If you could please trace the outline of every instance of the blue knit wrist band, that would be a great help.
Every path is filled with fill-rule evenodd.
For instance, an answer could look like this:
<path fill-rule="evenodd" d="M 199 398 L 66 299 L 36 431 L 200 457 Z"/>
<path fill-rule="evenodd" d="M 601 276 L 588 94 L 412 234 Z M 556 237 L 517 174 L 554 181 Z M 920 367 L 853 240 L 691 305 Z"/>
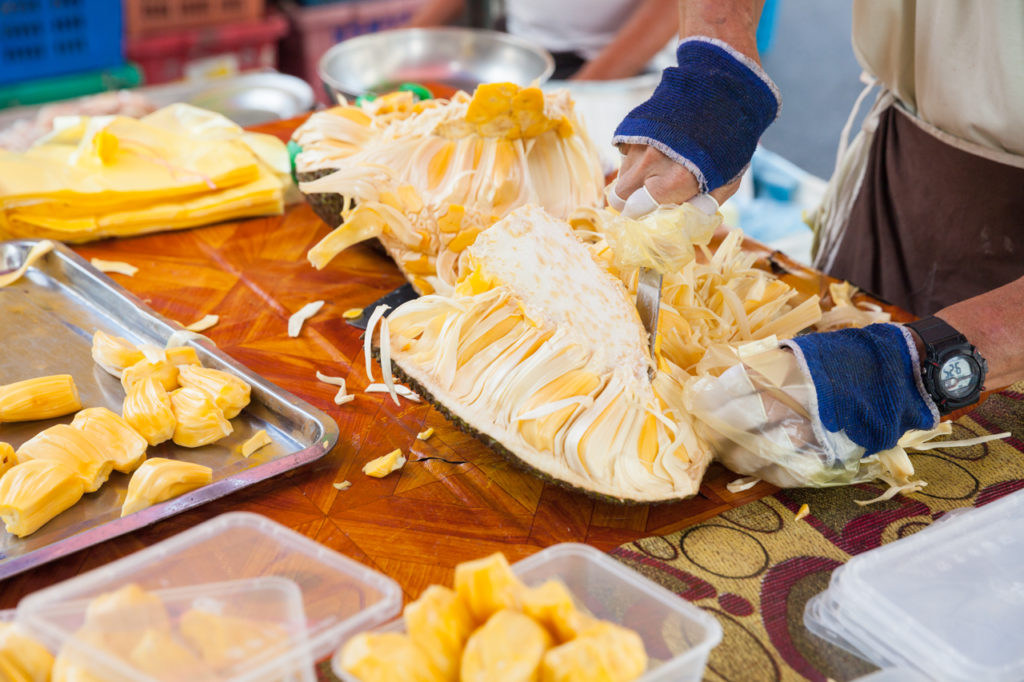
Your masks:
<path fill-rule="evenodd" d="M 939 416 L 936 408 L 921 384 L 916 350 L 906 331 L 894 324 L 873 324 L 863 328 L 799 336 L 779 344 L 794 351 L 801 366 L 813 382 L 816 394 L 817 411 L 823 426 L 832 433 L 844 432 L 848 438 L 865 449 L 865 456 L 892 448 L 906 431 L 912 429 L 931 429 L 937 424 Z"/>
<path fill-rule="evenodd" d="M 618 127 L 613 138 L 613 144 L 641 144 L 654 147 L 691 171 L 700 184 L 703 193 L 729 183 L 740 175 L 749 163 L 761 135 L 777 116 L 781 102 L 776 86 L 757 64 L 722 41 L 705 37 L 694 37 L 682 41 L 677 50 L 678 66 L 665 69 L 660 83 L 651 98 L 632 110 Z"/>

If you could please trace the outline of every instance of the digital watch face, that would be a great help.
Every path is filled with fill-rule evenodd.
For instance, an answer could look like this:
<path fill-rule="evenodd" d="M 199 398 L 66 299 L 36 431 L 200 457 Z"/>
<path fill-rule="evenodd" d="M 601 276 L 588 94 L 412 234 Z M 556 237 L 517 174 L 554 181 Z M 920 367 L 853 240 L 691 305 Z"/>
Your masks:
<path fill-rule="evenodd" d="M 978 374 L 977 369 L 967 356 L 957 355 L 952 357 L 942 364 L 939 373 L 939 383 L 944 393 L 954 399 L 960 399 L 965 397 L 973 391 Z"/>

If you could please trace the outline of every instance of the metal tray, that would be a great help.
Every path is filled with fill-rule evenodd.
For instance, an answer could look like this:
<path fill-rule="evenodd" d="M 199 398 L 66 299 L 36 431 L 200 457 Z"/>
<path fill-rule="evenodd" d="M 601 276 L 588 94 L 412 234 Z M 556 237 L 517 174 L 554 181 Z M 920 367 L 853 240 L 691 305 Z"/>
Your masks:
<path fill-rule="evenodd" d="M 234 433 L 215 444 L 195 449 L 182 448 L 169 442 L 148 449 L 148 456 L 170 457 L 199 463 L 213 468 L 213 482 L 192 492 L 120 519 L 120 508 L 127 491 L 129 475 L 113 472 L 106 484 L 26 538 L 19 539 L 0 528 L 0 579 L 121 535 L 323 457 L 338 442 L 338 425 L 326 414 L 237 363 L 206 340 L 190 340 L 204 366 L 230 371 L 252 385 L 252 402 L 232 421 Z M 155 312 L 65 246 L 60 244 L 28 270 L 24 277 L 0 291 L 0 384 L 50 374 L 67 373 L 73 375 L 84 407 L 105 406 L 120 414 L 124 393 L 119 380 L 108 374 L 91 359 L 91 337 L 97 329 L 135 341 L 164 345 L 171 334 L 182 327 Z M 71 420 L 72 415 L 54 420 L 0 424 L 0 440 L 17 447 L 44 428 Z M 0 273 L 19 267 L 35 240 L 0 242 Z M 265 429 L 273 442 L 246 459 L 240 455 L 240 445 L 260 429 Z"/>

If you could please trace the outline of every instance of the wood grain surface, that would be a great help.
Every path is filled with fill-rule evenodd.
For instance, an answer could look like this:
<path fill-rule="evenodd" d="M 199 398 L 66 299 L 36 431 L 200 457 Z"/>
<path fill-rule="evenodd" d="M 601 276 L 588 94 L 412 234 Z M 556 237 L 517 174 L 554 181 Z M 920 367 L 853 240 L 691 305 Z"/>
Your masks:
<path fill-rule="evenodd" d="M 119 558 L 227 511 L 242 510 L 260 513 L 396 579 L 410 599 L 432 583 L 450 584 L 454 565 L 500 549 L 514 562 L 552 544 L 566 541 L 585 542 L 606 551 L 639 537 L 672 532 L 775 491 L 766 483 L 734 496 L 724 486 L 738 476 L 713 465 L 695 498 L 671 504 L 623 507 L 595 501 L 520 472 L 475 439 L 459 431 L 432 407 L 403 400 L 397 407 L 386 394 L 362 394 L 367 384 L 360 331 L 342 320 L 343 310 L 366 306 L 404 282 L 389 259 L 364 244 L 348 250 L 320 272 L 309 266 L 304 254 L 329 230 L 304 203 L 282 216 L 85 245 L 75 249 L 81 256 L 126 261 L 140 268 L 134 277 L 111 276 L 161 313 L 186 325 L 210 313 L 220 315 L 220 323 L 205 333 L 223 350 L 276 384 L 324 410 L 338 422 L 342 436 L 333 451 L 315 463 L 122 537 L 0 582 L 0 608 L 12 607 L 28 593 Z M 805 292 L 827 293 L 828 279 L 777 255 L 774 263 L 789 273 L 782 276 Z M 399 472 L 380 480 L 361 473 L 364 463 L 395 448 L 403 448 L 411 461 Z M 325 299 L 323 310 L 306 323 L 299 338 L 287 337 L 287 317 L 307 302 Z M 338 408 L 332 400 L 336 388 L 315 380 L 316 371 L 346 378 L 356 401 Z M 286 138 L 297 123 L 289 120 L 260 128 Z M 428 441 L 416 441 L 416 433 L 431 426 L 436 432 Z M 768 268 L 771 251 L 749 242 L 748 248 L 760 251 Z M 347 491 L 335 490 L 333 483 L 348 480 L 353 484 Z M 909 316 L 894 309 L 897 320 Z"/>

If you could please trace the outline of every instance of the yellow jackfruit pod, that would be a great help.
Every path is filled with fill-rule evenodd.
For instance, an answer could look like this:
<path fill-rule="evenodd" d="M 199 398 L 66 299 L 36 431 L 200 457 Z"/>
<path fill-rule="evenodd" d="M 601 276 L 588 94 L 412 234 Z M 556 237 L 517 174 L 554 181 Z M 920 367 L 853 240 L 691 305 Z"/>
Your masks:
<path fill-rule="evenodd" d="M 113 469 L 123 473 L 131 473 L 145 460 L 148 443 L 129 423 L 120 416 L 104 407 L 94 407 L 79 411 L 72 421 L 71 426 L 82 431 L 90 440 L 104 448 L 106 456 L 113 460 Z"/>
<path fill-rule="evenodd" d="M 54 662 L 51 675 L 50 682 L 106 682 L 102 678 L 90 670 L 86 664 L 66 650 L 59 653 Z"/>
<path fill-rule="evenodd" d="M 524 613 L 545 627 L 553 636 L 557 642 L 562 643 L 574 639 L 581 630 L 594 624 L 596 620 L 590 615 L 578 610 L 568 589 L 561 581 L 550 580 L 538 586 L 524 589 L 520 595 L 520 605 Z"/>
<path fill-rule="evenodd" d="M 445 682 L 445 678 L 435 669 L 428 655 L 405 634 L 364 632 L 357 635 L 346 642 L 341 651 L 341 668 L 362 682 Z"/>
<path fill-rule="evenodd" d="M 127 657 L 137 669 L 160 680 L 178 680 L 201 681 L 218 679 L 213 671 L 193 653 L 191 649 L 177 641 L 169 632 L 157 629 L 151 629 L 143 632 L 139 642 Z"/>
<path fill-rule="evenodd" d="M 221 615 L 197 609 L 191 609 L 180 616 L 179 629 L 183 637 L 193 650 L 199 652 L 201 659 L 215 669 L 229 668 L 256 657 L 267 659 L 287 651 L 290 645 L 289 632 L 274 623 Z"/>
<path fill-rule="evenodd" d="M 152 629 L 170 631 L 171 625 L 170 618 L 163 602 L 159 597 L 145 590 L 135 583 L 131 583 L 117 590 L 97 596 L 87 605 L 84 625 L 76 636 L 91 648 L 100 648 L 126 658 L 138 644 L 144 631 Z"/>
<path fill-rule="evenodd" d="M 136 383 L 146 378 L 152 378 L 162 385 L 166 391 L 172 391 L 178 387 L 179 367 L 165 359 L 154 362 L 145 359 L 123 370 L 121 378 L 121 382 L 126 392 Z"/>
<path fill-rule="evenodd" d="M 172 438 L 174 443 L 183 447 L 199 447 L 213 443 L 231 434 L 233 430 L 231 423 L 226 419 L 223 412 L 206 393 L 194 387 L 184 387 L 171 392 L 169 395 L 176 422 L 174 433 Z"/>
<path fill-rule="evenodd" d="M 453 590 L 439 585 L 431 585 L 418 598 L 405 607 L 403 617 L 409 636 L 430 658 L 443 678 L 452 682 L 458 682 L 461 657 L 464 646 L 474 628 L 473 618 L 465 604 Z"/>
<path fill-rule="evenodd" d="M 9 444 L 4 442 L 0 442 L 0 477 L 17 463 L 17 459 L 14 448 Z"/>
<path fill-rule="evenodd" d="M 134 383 L 127 391 L 122 410 L 125 421 L 151 445 L 155 446 L 169 439 L 174 435 L 177 423 L 168 392 L 158 381 L 150 377 Z"/>
<path fill-rule="evenodd" d="M 16 452 L 19 462 L 42 459 L 55 460 L 60 462 L 77 473 L 83 481 L 87 493 L 95 492 L 106 482 L 113 468 L 114 460 L 101 447 L 84 432 L 68 425 L 59 424 L 44 430 L 23 444 Z"/>
<path fill-rule="evenodd" d="M 189 346 L 178 346 L 167 348 L 164 352 L 168 362 L 178 367 L 189 366 L 201 366 L 201 362 L 195 349 Z"/>
<path fill-rule="evenodd" d="M 0 518 L 4 522 L 7 532 L 20 537 L 30 535 L 59 514 L 74 505 L 85 493 L 85 483 L 76 471 L 58 461 L 45 459 L 38 459 L 18 464 L 0 477 Z"/>
<path fill-rule="evenodd" d="M 376 478 L 382 478 L 403 467 L 407 460 L 405 458 L 401 449 L 395 449 L 387 454 L 367 462 L 362 469 L 366 475 Z"/>
<path fill-rule="evenodd" d="M 505 609 L 497 612 L 469 638 L 463 653 L 460 674 L 460 682 L 492 682 L 499 679 L 505 682 L 535 682 L 545 651 L 552 646 L 551 637 L 543 627 L 527 616 L 517 611 Z"/>
<path fill-rule="evenodd" d="M 0 423 L 40 420 L 63 416 L 82 408 L 77 388 L 71 375 L 63 374 L 32 378 L 0 386 Z"/>
<path fill-rule="evenodd" d="M 541 669 L 540 682 L 630 682 L 642 676 L 647 668 L 647 657 L 642 639 L 635 631 L 606 621 L 601 621 L 586 630 L 573 640 L 551 649 L 544 655 Z"/>
<path fill-rule="evenodd" d="M 455 567 L 454 582 L 455 590 L 478 623 L 484 623 L 495 613 L 503 609 L 518 608 L 523 585 L 512 572 L 507 560 L 503 554 L 497 552 L 487 557 L 459 564 Z"/>
<path fill-rule="evenodd" d="M 238 415 L 243 408 L 250 403 L 251 386 L 240 378 L 229 373 L 219 370 L 194 366 L 181 366 L 179 376 L 179 382 L 181 386 L 195 388 L 208 395 L 223 412 L 225 418 L 230 419 Z"/>
<path fill-rule="evenodd" d="M 0 680 L 7 682 L 49 682 L 54 659 L 45 646 L 26 634 L 16 625 L 9 623 L 0 623 Z"/>
<path fill-rule="evenodd" d="M 152 458 L 145 461 L 132 475 L 121 514 L 122 517 L 161 502 L 174 498 L 211 482 L 212 478 L 212 469 L 198 464 L 162 458 Z"/>
<path fill-rule="evenodd" d="M 126 339 L 108 334 L 98 329 L 93 336 L 91 353 L 94 361 L 110 374 L 120 379 L 122 375 L 123 370 L 145 359 L 144 353 L 134 344 Z"/>

